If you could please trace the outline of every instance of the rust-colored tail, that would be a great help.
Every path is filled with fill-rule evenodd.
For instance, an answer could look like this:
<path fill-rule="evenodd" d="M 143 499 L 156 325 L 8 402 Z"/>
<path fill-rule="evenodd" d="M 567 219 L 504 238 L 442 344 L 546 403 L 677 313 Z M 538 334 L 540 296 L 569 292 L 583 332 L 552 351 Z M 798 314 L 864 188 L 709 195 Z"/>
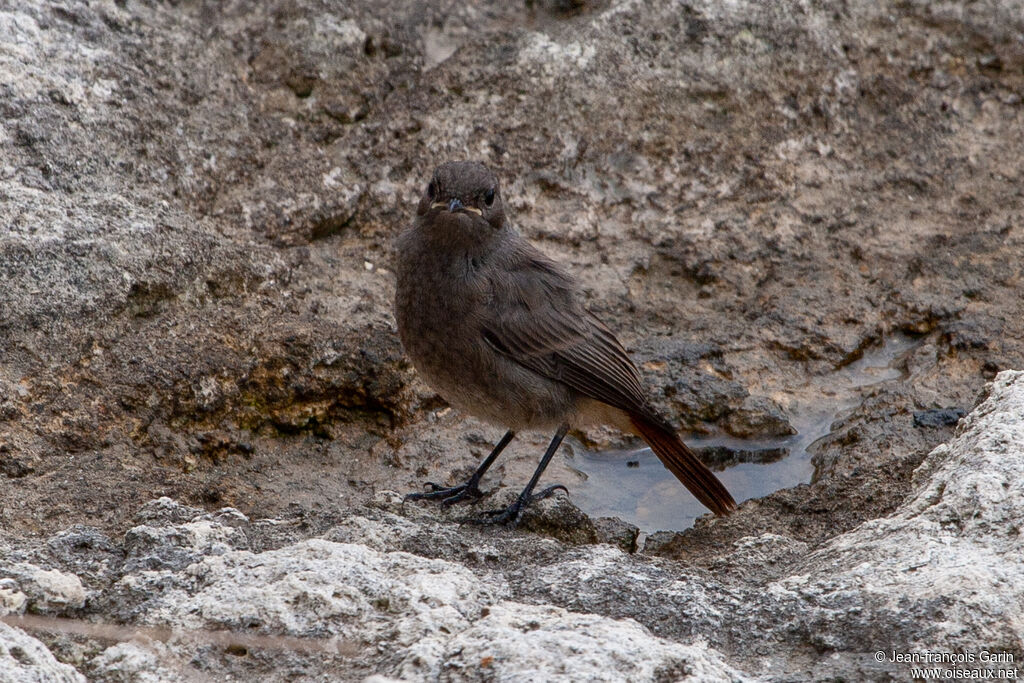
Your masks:
<path fill-rule="evenodd" d="M 638 415 L 630 414 L 630 420 L 637 432 L 649 445 L 662 462 L 698 500 L 717 515 L 722 516 L 736 510 L 736 504 L 730 493 L 717 478 L 680 439 L 674 432 L 652 420 Z"/>

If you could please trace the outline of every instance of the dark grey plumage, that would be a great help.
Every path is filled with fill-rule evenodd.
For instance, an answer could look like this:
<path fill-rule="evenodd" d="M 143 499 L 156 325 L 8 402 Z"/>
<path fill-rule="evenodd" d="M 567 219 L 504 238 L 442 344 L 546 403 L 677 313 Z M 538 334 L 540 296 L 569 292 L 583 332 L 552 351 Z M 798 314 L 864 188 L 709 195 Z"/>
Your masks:
<path fill-rule="evenodd" d="M 438 166 L 417 208 L 416 220 L 397 238 L 397 282 L 395 313 L 403 346 L 426 381 L 456 408 L 510 430 L 558 428 L 561 435 L 570 426 L 603 423 L 642 436 L 677 477 L 706 505 L 720 515 L 736 508 L 731 496 L 649 405 L 638 371 L 610 330 L 583 307 L 575 281 L 557 264 L 526 241 L 507 223 L 497 179 L 482 163 L 454 162 Z M 476 494 L 461 487 L 440 489 L 441 493 L 415 496 L 461 498 Z M 499 447 L 469 483 L 474 488 Z M 526 505 L 541 468 L 519 502 Z M 542 466 L 562 438 L 557 435 Z"/>

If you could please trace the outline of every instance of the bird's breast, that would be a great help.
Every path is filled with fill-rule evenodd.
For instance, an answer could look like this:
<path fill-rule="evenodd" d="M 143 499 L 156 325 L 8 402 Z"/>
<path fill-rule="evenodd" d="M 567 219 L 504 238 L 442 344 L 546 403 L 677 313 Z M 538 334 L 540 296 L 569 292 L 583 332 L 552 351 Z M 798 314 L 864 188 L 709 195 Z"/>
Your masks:
<path fill-rule="evenodd" d="M 422 249 L 412 249 L 401 255 L 397 271 L 395 314 L 399 333 L 404 347 L 418 369 L 429 376 L 436 374 L 446 366 L 475 354 L 481 335 L 481 321 L 486 309 L 486 298 L 480 276 L 471 265 L 469 257 L 447 253 L 435 253 Z"/>

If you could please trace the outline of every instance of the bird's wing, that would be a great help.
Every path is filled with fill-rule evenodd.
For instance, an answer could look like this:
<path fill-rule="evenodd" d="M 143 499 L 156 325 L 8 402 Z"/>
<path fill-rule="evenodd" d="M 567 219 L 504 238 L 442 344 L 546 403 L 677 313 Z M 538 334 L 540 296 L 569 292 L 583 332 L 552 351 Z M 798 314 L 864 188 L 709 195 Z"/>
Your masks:
<path fill-rule="evenodd" d="M 679 438 L 671 427 L 651 410 L 644 395 L 638 371 L 609 329 L 578 303 L 572 281 L 557 265 L 532 248 L 523 247 L 509 266 L 497 271 L 491 284 L 491 302 L 483 324 L 484 339 L 497 351 L 539 374 L 564 383 L 584 395 L 626 411 L 637 434 L 641 435 L 670 471 L 704 504 L 717 514 L 724 515 L 737 508 L 733 498 L 721 483 Z"/>
<path fill-rule="evenodd" d="M 562 382 L 589 397 L 630 412 L 644 414 L 650 413 L 638 371 L 610 330 L 578 302 L 574 284 L 558 265 L 531 247 L 524 247 L 491 285 L 491 302 L 483 324 L 484 339 L 498 352 L 541 375 Z"/>

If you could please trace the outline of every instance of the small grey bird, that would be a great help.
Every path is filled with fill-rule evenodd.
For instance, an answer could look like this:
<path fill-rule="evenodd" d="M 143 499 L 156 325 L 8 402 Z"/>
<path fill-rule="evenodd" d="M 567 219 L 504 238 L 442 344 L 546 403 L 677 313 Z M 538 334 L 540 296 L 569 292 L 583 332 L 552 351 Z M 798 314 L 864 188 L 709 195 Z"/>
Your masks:
<path fill-rule="evenodd" d="M 535 486 L 569 428 L 603 423 L 644 438 L 661 460 L 699 501 L 720 516 L 737 507 L 731 495 L 649 404 L 637 369 L 611 331 L 582 305 L 576 283 L 565 270 L 526 241 L 506 220 L 497 178 L 485 165 L 475 162 L 450 162 L 437 167 L 418 205 L 414 222 L 397 237 L 397 282 L 395 314 L 403 347 L 426 382 L 455 408 L 509 430 L 466 483 L 448 488 L 428 482 L 429 492 L 411 494 L 406 498 L 443 500 L 445 505 L 481 496 L 478 482 L 519 430 L 555 430 L 555 435 L 527 486 L 509 508 L 491 512 L 487 521 L 516 524 L 529 503 L 563 486 L 552 486 L 534 495 Z"/>

